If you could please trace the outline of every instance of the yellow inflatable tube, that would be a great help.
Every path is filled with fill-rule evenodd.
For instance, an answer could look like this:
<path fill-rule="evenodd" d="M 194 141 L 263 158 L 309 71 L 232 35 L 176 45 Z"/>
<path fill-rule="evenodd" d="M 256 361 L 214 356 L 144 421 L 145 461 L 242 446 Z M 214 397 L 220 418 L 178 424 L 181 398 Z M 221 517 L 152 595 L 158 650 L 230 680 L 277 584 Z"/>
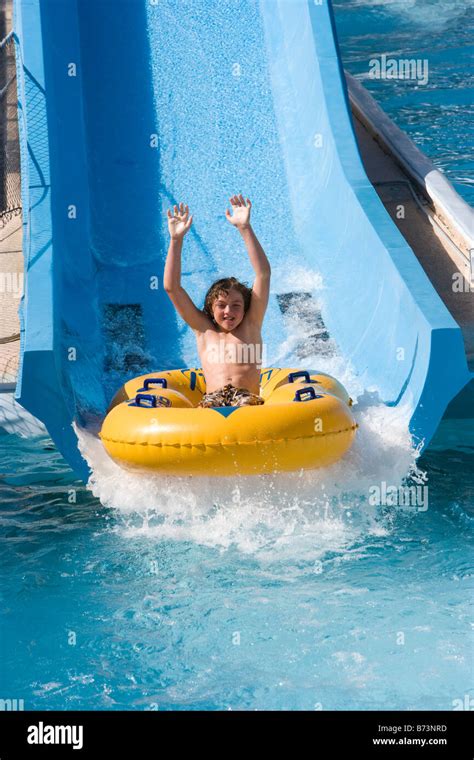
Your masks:
<path fill-rule="evenodd" d="M 357 427 L 350 408 L 352 402 L 342 385 L 329 375 L 315 371 L 303 371 L 295 369 L 268 368 L 261 371 L 261 395 L 266 404 L 260 406 L 209 408 L 196 407 L 206 389 L 204 376 L 200 369 L 169 370 L 139 377 L 126 383 L 115 396 L 104 421 L 100 435 L 107 452 L 121 467 L 180 475 L 215 475 L 254 474 L 317 468 L 329 465 L 341 458 L 351 446 Z"/>

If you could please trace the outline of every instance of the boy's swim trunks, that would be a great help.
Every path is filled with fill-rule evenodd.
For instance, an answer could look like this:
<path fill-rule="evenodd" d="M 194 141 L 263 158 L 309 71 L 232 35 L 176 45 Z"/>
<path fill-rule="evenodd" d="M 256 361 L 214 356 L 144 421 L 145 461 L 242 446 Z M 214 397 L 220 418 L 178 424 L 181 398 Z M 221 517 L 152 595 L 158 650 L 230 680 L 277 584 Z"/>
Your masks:
<path fill-rule="evenodd" d="M 198 406 L 206 408 L 212 407 L 233 406 L 260 405 L 264 403 L 264 399 L 257 395 L 252 393 L 244 388 L 235 388 L 232 384 L 228 384 L 221 389 L 210 393 L 204 394 Z"/>

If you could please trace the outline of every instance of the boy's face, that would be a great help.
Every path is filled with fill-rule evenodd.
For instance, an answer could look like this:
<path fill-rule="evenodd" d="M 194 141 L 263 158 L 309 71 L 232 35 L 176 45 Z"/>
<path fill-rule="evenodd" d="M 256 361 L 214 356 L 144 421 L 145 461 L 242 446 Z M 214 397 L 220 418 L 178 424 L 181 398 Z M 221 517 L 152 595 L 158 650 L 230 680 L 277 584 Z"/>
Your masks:
<path fill-rule="evenodd" d="M 236 328 L 242 322 L 244 315 L 244 300 L 242 294 L 238 291 L 234 289 L 230 289 L 228 293 L 222 292 L 216 297 L 212 307 L 214 319 L 220 329 L 224 331 L 228 332 Z"/>

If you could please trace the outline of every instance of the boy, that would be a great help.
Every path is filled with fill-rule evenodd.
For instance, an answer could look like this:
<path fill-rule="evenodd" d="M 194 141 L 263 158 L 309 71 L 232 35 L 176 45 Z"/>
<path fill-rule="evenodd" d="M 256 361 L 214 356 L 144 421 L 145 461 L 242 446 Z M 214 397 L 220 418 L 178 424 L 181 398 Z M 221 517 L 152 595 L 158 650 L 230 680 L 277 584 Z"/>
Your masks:
<path fill-rule="evenodd" d="M 171 239 L 164 272 L 164 287 L 179 314 L 195 332 L 198 351 L 206 383 L 206 391 L 199 405 L 204 407 L 256 405 L 265 403 L 259 395 L 262 346 L 261 328 L 268 302 L 271 271 L 269 262 L 250 224 L 251 201 L 235 194 L 230 200 L 233 214 L 226 209 L 226 219 L 241 233 L 256 276 L 251 290 L 234 277 L 217 280 L 207 291 L 203 310 L 199 310 L 181 285 L 181 254 L 184 237 L 193 223 L 187 205 L 174 206 L 173 215 L 168 209 L 168 226 Z"/>

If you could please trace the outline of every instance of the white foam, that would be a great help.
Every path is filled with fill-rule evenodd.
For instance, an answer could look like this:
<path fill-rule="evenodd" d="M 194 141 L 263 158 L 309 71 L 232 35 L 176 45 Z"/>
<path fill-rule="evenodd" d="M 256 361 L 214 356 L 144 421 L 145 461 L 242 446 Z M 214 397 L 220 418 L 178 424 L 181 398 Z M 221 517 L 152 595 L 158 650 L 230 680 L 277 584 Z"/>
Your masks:
<path fill-rule="evenodd" d="M 296 265 L 289 268 L 286 266 L 276 266 L 272 268 L 272 291 L 276 292 L 307 291 L 318 291 L 324 289 L 324 282 L 321 273 L 307 269 L 300 265 Z M 291 253 L 288 253 L 288 259 L 292 258 Z"/>
<path fill-rule="evenodd" d="M 387 528 L 376 519 L 375 509 L 368 506 L 369 487 L 383 480 L 395 484 L 400 483 L 413 464 L 414 456 L 404 411 L 377 405 L 354 413 L 359 427 L 354 445 L 343 460 L 328 468 L 296 473 L 233 478 L 183 477 L 165 477 L 161 475 L 136 473 L 124 470 L 109 458 L 99 439 L 83 430 L 77 430 L 81 452 L 93 470 L 88 486 L 104 505 L 115 509 L 120 519 L 116 527 L 124 536 L 191 541 L 221 550 L 234 546 L 243 553 L 259 553 L 259 559 L 294 556 L 316 561 L 330 552 L 345 552 L 364 535 L 384 533 Z"/>

